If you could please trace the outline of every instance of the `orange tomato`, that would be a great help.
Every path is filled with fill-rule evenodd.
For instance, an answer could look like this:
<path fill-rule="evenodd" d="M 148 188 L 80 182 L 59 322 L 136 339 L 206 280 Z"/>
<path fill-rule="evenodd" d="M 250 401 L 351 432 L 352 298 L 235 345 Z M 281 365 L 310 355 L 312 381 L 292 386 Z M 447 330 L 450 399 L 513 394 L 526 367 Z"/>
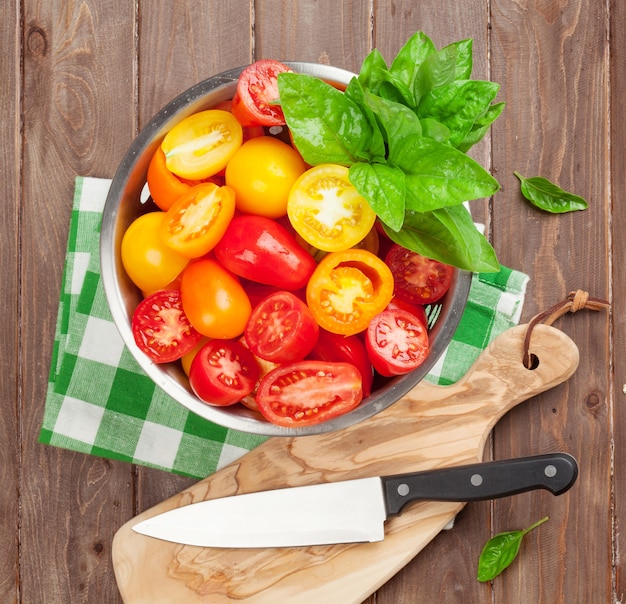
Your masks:
<path fill-rule="evenodd" d="M 191 262 L 182 274 L 181 284 L 182 306 L 190 322 L 198 332 L 209 338 L 232 339 L 242 335 L 252 310 L 249 298 L 237 278 L 227 271 L 215 260 L 207 257 Z"/>
<path fill-rule="evenodd" d="M 225 168 L 229 160 L 242 143 L 243 132 L 242 127 L 236 119 L 230 112 L 218 109 L 210 109 L 190 115 L 177 124 L 166 134 L 161 146 L 165 155 L 167 168 L 173 173 L 182 178 L 193 180 L 201 180 L 216 174 Z"/>
<path fill-rule="evenodd" d="M 199 184 L 191 188 L 170 208 L 166 214 L 161 233 L 165 243 L 178 253 L 189 258 L 197 258 L 206 254 L 214 247 L 224 234 L 234 214 L 235 208 L 235 200 L 234 191 L 229 187 L 225 186 L 221 187 L 213 183 L 209 182 Z"/>
<path fill-rule="evenodd" d="M 345 251 L 330 253 L 321 260 L 309 281 L 306 291 L 307 303 L 319 326 L 333 333 L 345 335 L 353 335 L 366 329 L 373 317 L 386 308 L 393 296 L 393 275 L 385 263 L 374 254 L 364 249 L 353 248 Z"/>
<path fill-rule="evenodd" d="M 287 211 L 292 226 L 304 240 L 319 250 L 330 252 L 348 249 L 364 239 L 374 225 L 376 215 L 367 202 L 357 191 L 350 181 L 348 167 L 332 164 L 324 164 L 311 168 L 302 174 L 294 184 L 289 195 Z"/>
<path fill-rule="evenodd" d="M 274 218 L 284 216 L 287 212 L 287 202 L 291 188 L 297 179 L 306 169 L 306 165 L 300 155 L 294 148 L 278 139 L 268 136 L 254 138 L 244 143 L 233 155 L 226 168 L 226 183 L 235 190 L 237 208 L 243 212 Z"/>
<path fill-rule="evenodd" d="M 147 175 L 147 182 L 150 193 L 155 204 L 162 210 L 166 211 L 173 205 L 176 200 L 190 189 L 192 185 L 181 180 L 167 168 L 165 155 L 160 145 L 156 150 L 149 164 Z"/>

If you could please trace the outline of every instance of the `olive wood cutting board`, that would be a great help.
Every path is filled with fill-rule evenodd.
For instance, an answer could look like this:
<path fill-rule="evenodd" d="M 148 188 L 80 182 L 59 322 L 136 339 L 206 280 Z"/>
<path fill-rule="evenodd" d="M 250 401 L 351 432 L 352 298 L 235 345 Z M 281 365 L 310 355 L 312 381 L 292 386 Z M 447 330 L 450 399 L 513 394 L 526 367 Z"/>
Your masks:
<path fill-rule="evenodd" d="M 290 548 L 243 549 L 215 549 L 169 543 L 133 532 L 130 527 L 140 521 L 173 508 L 211 498 L 282 487 L 409 472 L 482 461 L 484 447 L 493 426 L 510 408 L 567 380 L 577 368 L 579 355 L 575 343 L 558 329 L 540 324 L 532 332 L 531 351 L 539 361 L 535 369 L 526 369 L 521 361 L 526 324 L 502 332 L 483 352 L 463 378 L 451 386 L 438 386 L 422 381 L 410 393 L 380 413 L 360 423 L 336 432 L 311 436 L 271 438 L 230 465 L 132 519 L 120 528 L 113 540 L 113 562 L 119 590 L 126 604 L 252 602 L 257 603 L 296 602 L 362 602 L 416 556 L 460 512 L 464 503 L 418 502 L 406 507 L 401 515 L 387 519 L 383 542 Z"/>

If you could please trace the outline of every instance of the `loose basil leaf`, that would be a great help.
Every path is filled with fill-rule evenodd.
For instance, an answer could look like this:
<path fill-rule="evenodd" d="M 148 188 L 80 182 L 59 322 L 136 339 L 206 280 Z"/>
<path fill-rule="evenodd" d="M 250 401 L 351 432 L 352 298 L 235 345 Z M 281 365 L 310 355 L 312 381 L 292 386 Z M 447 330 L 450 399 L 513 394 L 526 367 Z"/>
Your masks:
<path fill-rule="evenodd" d="M 497 534 L 486 543 L 479 557 L 477 577 L 478 581 L 484 582 L 492 580 L 501 573 L 514 561 L 518 554 L 524 536 L 532 530 L 547 521 L 549 517 L 545 517 L 526 529 L 518 531 L 510 531 Z"/>
<path fill-rule="evenodd" d="M 458 80 L 447 85 L 433 89 L 421 99 L 418 109 L 418 116 L 423 117 L 433 117 L 448 127 L 451 132 L 450 142 L 454 147 L 461 143 L 472 128 L 477 119 L 485 113 L 496 96 L 500 86 L 494 82 L 475 80 Z"/>
<path fill-rule="evenodd" d="M 363 101 L 368 109 L 375 115 L 382 127 L 388 147 L 388 159 L 393 162 L 397 151 L 404 139 L 409 136 L 422 136 L 422 129 L 420 121 L 416 114 L 409 108 L 402 104 L 391 101 L 365 91 L 363 97 Z"/>
<path fill-rule="evenodd" d="M 409 136 L 402 141 L 396 155 L 396 164 L 406 173 L 406 209 L 423 212 L 459 204 L 463 202 L 493 195 L 499 188 L 498 182 L 481 166 L 474 160 L 465 154 L 450 146 L 425 137 Z"/>
<path fill-rule="evenodd" d="M 312 165 L 323 163 L 334 163 L 347 166 L 368 156 L 372 135 L 371 128 L 366 117 L 359 107 L 342 92 L 318 78 L 303 74 L 285 72 L 278 75 L 278 83 L 280 100 L 287 124 L 290 129 L 296 146 L 306 162 Z"/>
<path fill-rule="evenodd" d="M 431 54 L 437 51 L 432 41 L 425 33 L 418 31 L 408 39 L 392 62 L 389 71 L 400 82 L 405 85 L 408 90 L 412 91 L 417 73 L 424 60 Z"/>
<path fill-rule="evenodd" d="M 522 194 L 531 204 L 540 209 L 552 213 L 563 213 L 587 209 L 588 205 L 585 199 L 571 193 L 567 192 L 543 177 L 537 177 L 525 178 L 515 171 L 514 173 L 520 181 Z"/>
<path fill-rule="evenodd" d="M 349 179 L 356 189 L 368 202 L 380 219 L 392 229 L 396 231 L 402 228 L 405 214 L 405 176 L 401 169 L 389 164 L 359 162 L 351 166 L 349 170 Z"/>
<path fill-rule="evenodd" d="M 487 133 L 491 125 L 501 114 L 505 106 L 505 102 L 501 102 L 492 104 L 483 115 L 478 118 L 463 140 L 458 144 L 456 146 L 460 151 L 467 152 L 470 148 L 481 140 Z"/>
<path fill-rule="evenodd" d="M 473 272 L 499 272 L 501 268 L 493 249 L 482 233 L 478 231 L 466 208 L 462 204 L 424 213 L 407 211 L 402 229 L 395 232 L 383 225 L 385 231 L 392 240 L 405 247 L 430 258 Z"/>
<path fill-rule="evenodd" d="M 421 98 L 433 89 L 454 82 L 457 68 L 457 48 L 453 45 L 449 45 L 441 50 L 433 53 L 427 56 L 417 71 L 413 84 L 413 95 L 417 106 Z"/>

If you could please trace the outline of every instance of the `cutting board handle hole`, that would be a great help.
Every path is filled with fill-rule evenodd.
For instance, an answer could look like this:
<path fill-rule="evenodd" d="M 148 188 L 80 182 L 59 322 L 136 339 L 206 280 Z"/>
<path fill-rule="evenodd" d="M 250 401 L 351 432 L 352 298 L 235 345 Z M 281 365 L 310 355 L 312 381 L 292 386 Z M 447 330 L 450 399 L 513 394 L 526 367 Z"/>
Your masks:
<path fill-rule="evenodd" d="M 534 370 L 538 368 L 540 364 L 538 356 L 534 354 L 530 353 L 529 356 L 526 366 L 526 368 L 530 370 Z"/>

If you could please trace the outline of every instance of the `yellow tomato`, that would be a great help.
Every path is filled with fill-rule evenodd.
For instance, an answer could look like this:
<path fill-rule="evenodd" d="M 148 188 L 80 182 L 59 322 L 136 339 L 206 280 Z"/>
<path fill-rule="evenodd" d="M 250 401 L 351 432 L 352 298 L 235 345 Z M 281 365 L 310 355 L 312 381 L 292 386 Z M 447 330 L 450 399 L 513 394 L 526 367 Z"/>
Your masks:
<path fill-rule="evenodd" d="M 332 164 L 324 164 L 311 168 L 302 174 L 294 184 L 289 195 L 287 210 L 291 224 L 302 238 L 317 249 L 329 252 L 346 250 L 363 240 L 375 223 L 376 215 L 367 202 L 357 191 L 350 181 L 348 167 Z"/>
<path fill-rule="evenodd" d="M 165 217 L 165 212 L 157 211 L 143 215 L 133 221 L 124 234 L 121 245 L 121 257 L 124 268 L 131 280 L 146 294 L 162 289 L 175 280 L 188 263 L 188 259 L 182 256 L 165 244 L 161 237 L 161 231 Z"/>
<path fill-rule="evenodd" d="M 172 128 L 166 135 L 161 144 L 162 149 L 165 155 L 167 169 L 181 178 L 193 180 L 201 180 L 216 174 L 225 168 L 229 160 L 242 143 L 243 132 L 240 124 L 230 112 L 217 109 L 212 109 L 199 112 L 184 119 Z"/>
<path fill-rule="evenodd" d="M 290 190 L 296 180 L 306 169 L 306 165 L 298 152 L 288 144 L 269 136 L 263 136 L 248 140 L 236 151 L 228 163 L 225 174 L 226 183 L 235 190 L 237 208 L 242 212 L 277 218 L 285 215 L 287 211 L 287 202 Z"/>

